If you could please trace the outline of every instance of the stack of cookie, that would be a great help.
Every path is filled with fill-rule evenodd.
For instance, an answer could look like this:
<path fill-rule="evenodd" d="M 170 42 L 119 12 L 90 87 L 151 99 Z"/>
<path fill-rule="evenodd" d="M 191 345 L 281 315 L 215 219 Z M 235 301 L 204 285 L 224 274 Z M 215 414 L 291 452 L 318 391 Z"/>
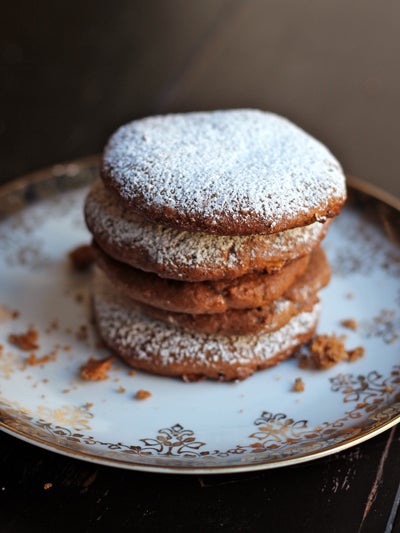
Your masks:
<path fill-rule="evenodd" d="M 318 291 L 329 281 L 329 267 L 319 244 L 327 232 L 331 219 L 338 214 L 346 196 L 345 179 L 339 163 L 323 145 L 284 118 L 256 110 L 228 110 L 152 117 L 133 122 L 119 129 L 111 138 L 105 150 L 101 172 L 102 179 L 92 187 L 85 204 L 86 222 L 94 238 L 97 266 L 93 289 L 93 304 L 98 330 L 105 343 L 133 367 L 160 374 L 179 376 L 191 381 L 205 377 L 222 380 L 244 379 L 256 370 L 274 365 L 288 357 L 314 334 L 319 314 Z"/>

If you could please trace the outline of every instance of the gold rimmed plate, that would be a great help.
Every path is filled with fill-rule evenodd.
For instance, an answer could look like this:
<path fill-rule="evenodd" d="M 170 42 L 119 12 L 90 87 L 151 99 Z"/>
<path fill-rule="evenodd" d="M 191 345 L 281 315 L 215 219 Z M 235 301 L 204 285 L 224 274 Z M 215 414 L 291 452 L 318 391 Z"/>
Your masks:
<path fill-rule="evenodd" d="M 98 158 L 89 158 L 53 168 L 4 186 L 0 194 L 0 345 L 0 429 L 38 446 L 73 457 L 122 468 L 171 473 L 226 473 L 270 468 L 304 462 L 342 450 L 368 439 L 397 423 L 400 416 L 400 203 L 382 192 L 355 179 L 349 179 L 350 200 L 340 216 L 333 223 L 324 244 L 333 271 L 331 283 L 322 293 L 322 312 L 318 332 L 345 336 L 348 348 L 365 347 L 365 356 L 353 363 L 343 362 L 326 371 L 301 369 L 294 358 L 270 370 L 263 371 L 240 383 L 185 382 L 138 372 L 133 376 L 123 363 L 115 361 L 107 381 L 91 382 L 80 380 L 79 369 L 90 356 L 105 357 L 110 354 L 100 346 L 91 322 L 88 289 L 91 274 L 73 272 L 68 261 L 68 251 L 91 240 L 81 213 L 88 186 L 98 175 Z M 25 352 L 9 342 L 9 335 L 27 332 L 31 326 L 38 332 L 37 348 Z M 301 394 L 292 391 L 293 381 L 300 376 L 306 388 Z M 141 401 L 134 398 L 140 388 L 151 392 L 151 397 Z M 345 328 L 343 320 L 356 320 L 356 329 Z"/>

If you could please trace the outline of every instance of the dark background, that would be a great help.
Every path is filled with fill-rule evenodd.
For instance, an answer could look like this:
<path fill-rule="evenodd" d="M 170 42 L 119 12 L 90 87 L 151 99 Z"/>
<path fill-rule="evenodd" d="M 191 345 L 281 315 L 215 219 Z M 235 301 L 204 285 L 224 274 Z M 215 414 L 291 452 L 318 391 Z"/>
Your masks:
<path fill-rule="evenodd" d="M 0 147 L 0 178 L 7 179 L 40 167 L 100 151 L 108 137 L 117 126 L 134 118 L 154 113 L 247 106 L 267 109 L 286 115 L 326 143 L 342 162 L 346 171 L 400 195 L 400 182 L 397 168 L 400 136 L 400 2 L 369 0 L 150 0 L 82 1 L 18 0 L 11 3 L 2 0 L 0 21 Z"/>
<path fill-rule="evenodd" d="M 346 171 L 400 196 L 400 182 L 397 168 L 400 136 L 400 2 L 369 0 L 120 0 L 108 1 L 20 0 L 9 2 L 0 2 L 0 181 L 5 181 L 32 170 L 101 151 L 108 136 L 119 125 L 134 118 L 155 113 L 245 106 L 262 108 L 284 114 L 325 142 L 342 162 Z M 79 462 L 37 448 L 0 433 L 0 532 L 127 531 L 166 531 L 367 532 L 400 531 L 399 505 L 400 455 L 400 431 L 399 427 L 347 451 L 312 463 L 276 470 L 224 476 L 165 476 L 125 471 Z M 48 481 L 54 485 L 48 491 L 43 488 Z"/>

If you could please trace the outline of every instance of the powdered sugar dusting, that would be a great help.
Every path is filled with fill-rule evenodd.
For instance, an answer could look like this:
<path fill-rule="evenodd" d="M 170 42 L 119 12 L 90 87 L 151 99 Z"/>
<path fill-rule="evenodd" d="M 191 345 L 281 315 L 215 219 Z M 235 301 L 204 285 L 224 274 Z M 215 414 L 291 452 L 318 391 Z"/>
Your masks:
<path fill-rule="evenodd" d="M 339 163 L 325 146 L 286 119 L 274 114 L 250 109 L 243 109 L 156 116 L 134 121 L 122 127 L 111 137 L 104 153 L 103 174 L 108 176 L 122 198 L 131 205 L 132 209 L 146 215 L 151 212 L 156 218 L 163 215 L 165 224 L 175 226 L 174 213 L 180 215 L 179 228 L 187 229 L 197 224 L 205 232 L 219 233 L 216 228 L 229 222 L 233 235 L 247 233 L 243 228 L 261 225 L 265 231 L 274 232 L 274 228 L 293 227 L 293 221 L 304 215 L 310 221 L 323 217 L 331 202 L 343 203 L 345 196 L 345 179 Z"/>
<path fill-rule="evenodd" d="M 317 222 L 304 227 L 291 229 L 284 232 L 268 235 L 234 236 L 219 236 L 202 233 L 182 231 L 153 224 L 126 209 L 123 205 L 98 182 L 93 187 L 87 198 L 85 206 L 85 214 L 89 229 L 93 232 L 95 239 L 107 247 L 107 251 L 114 250 L 133 251 L 129 261 L 127 254 L 125 260 L 139 268 L 157 272 L 158 266 L 162 267 L 163 274 L 173 278 L 183 278 L 182 269 L 208 269 L 221 277 L 233 275 L 239 267 L 251 271 L 252 265 L 259 261 L 263 262 L 263 267 L 268 268 L 269 263 L 285 260 L 290 260 L 310 252 L 326 233 L 326 224 Z M 137 263 L 142 256 L 146 257 L 147 264 Z"/>
<path fill-rule="evenodd" d="M 147 317 L 140 312 L 133 301 L 116 292 L 114 287 L 99 270 L 96 274 L 94 290 L 94 306 L 99 329 L 105 341 L 113 346 L 117 345 L 123 355 L 152 361 L 155 357 L 161 359 L 161 367 L 176 363 L 189 364 L 196 362 L 206 363 L 208 361 L 215 363 L 245 364 L 252 361 L 256 358 L 262 361 L 270 359 L 276 354 L 289 348 L 296 342 L 297 337 L 306 333 L 315 325 L 319 312 L 319 304 L 315 305 L 312 311 L 302 313 L 294 317 L 278 331 L 271 333 L 254 335 L 232 336 L 210 335 L 190 332 L 181 328 Z"/>

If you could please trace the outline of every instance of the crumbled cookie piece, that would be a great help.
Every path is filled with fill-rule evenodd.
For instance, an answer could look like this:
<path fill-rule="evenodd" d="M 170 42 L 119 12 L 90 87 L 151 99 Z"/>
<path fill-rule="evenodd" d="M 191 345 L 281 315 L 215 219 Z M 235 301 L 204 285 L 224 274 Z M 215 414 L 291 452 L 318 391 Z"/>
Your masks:
<path fill-rule="evenodd" d="M 5 305 L 1 305 L 0 308 L 0 322 L 3 322 L 9 320 L 14 320 L 20 317 L 20 311 L 11 309 L 7 306 Z"/>
<path fill-rule="evenodd" d="M 317 335 L 312 340 L 310 346 L 310 358 L 315 368 L 322 369 L 326 369 L 332 367 L 340 361 L 347 359 L 347 353 L 343 341 L 335 335 Z"/>
<path fill-rule="evenodd" d="M 305 385 L 303 381 L 300 377 L 297 377 L 294 382 L 292 389 L 293 392 L 304 392 L 305 388 Z"/>
<path fill-rule="evenodd" d="M 82 245 L 69 252 L 69 258 L 75 271 L 82 271 L 87 269 L 93 264 L 94 260 L 94 253 L 91 245 Z"/>
<path fill-rule="evenodd" d="M 108 372 L 111 368 L 112 362 L 114 361 L 114 357 L 108 357 L 104 359 L 96 359 L 92 357 L 81 367 L 80 373 L 81 377 L 86 380 L 92 381 L 96 381 L 107 380 L 109 377 Z"/>
<path fill-rule="evenodd" d="M 87 340 L 88 336 L 88 326 L 85 324 L 81 324 L 75 334 L 77 340 L 83 341 Z"/>
<path fill-rule="evenodd" d="M 121 393 L 121 394 L 126 392 L 126 389 L 122 386 L 121 385 L 118 389 L 118 392 Z"/>
<path fill-rule="evenodd" d="M 39 345 L 37 343 L 39 337 L 39 333 L 32 327 L 30 327 L 27 332 L 20 334 L 10 334 L 8 338 L 9 342 L 24 351 L 30 351 L 38 349 Z"/>
<path fill-rule="evenodd" d="M 335 334 L 331 335 L 321 334 L 314 337 L 309 344 L 306 356 L 303 353 L 299 359 L 299 368 L 310 368 L 322 370 L 327 369 L 332 367 L 341 361 L 353 362 L 362 357 L 365 353 L 365 349 L 360 346 L 350 350 L 346 349 L 342 338 L 337 337 Z"/>
<path fill-rule="evenodd" d="M 53 350 L 51 353 L 44 355 L 40 357 L 37 357 L 35 353 L 31 353 L 25 362 L 25 364 L 31 366 L 35 366 L 48 363 L 48 362 L 53 361 L 56 359 L 57 355 L 57 351 Z"/>
<path fill-rule="evenodd" d="M 364 347 L 359 346 L 352 350 L 350 350 L 347 352 L 348 356 L 348 360 L 351 362 L 355 361 L 359 359 L 365 355 L 365 351 Z"/>
<path fill-rule="evenodd" d="M 53 484 L 50 482 L 48 482 L 43 485 L 44 490 L 50 490 L 48 489 L 52 488 Z"/>
<path fill-rule="evenodd" d="M 144 400 L 152 396 L 151 392 L 146 390 L 141 389 L 137 391 L 135 395 L 135 399 L 142 400 Z"/>
<path fill-rule="evenodd" d="M 354 319 L 345 319 L 341 321 L 341 325 L 346 328 L 350 329 L 354 331 L 357 330 L 358 326 L 358 324 L 356 320 Z"/>
<path fill-rule="evenodd" d="M 47 334 L 52 332 L 53 331 L 57 330 L 59 327 L 59 323 L 57 319 L 53 319 L 49 324 L 47 327 L 45 331 Z"/>

